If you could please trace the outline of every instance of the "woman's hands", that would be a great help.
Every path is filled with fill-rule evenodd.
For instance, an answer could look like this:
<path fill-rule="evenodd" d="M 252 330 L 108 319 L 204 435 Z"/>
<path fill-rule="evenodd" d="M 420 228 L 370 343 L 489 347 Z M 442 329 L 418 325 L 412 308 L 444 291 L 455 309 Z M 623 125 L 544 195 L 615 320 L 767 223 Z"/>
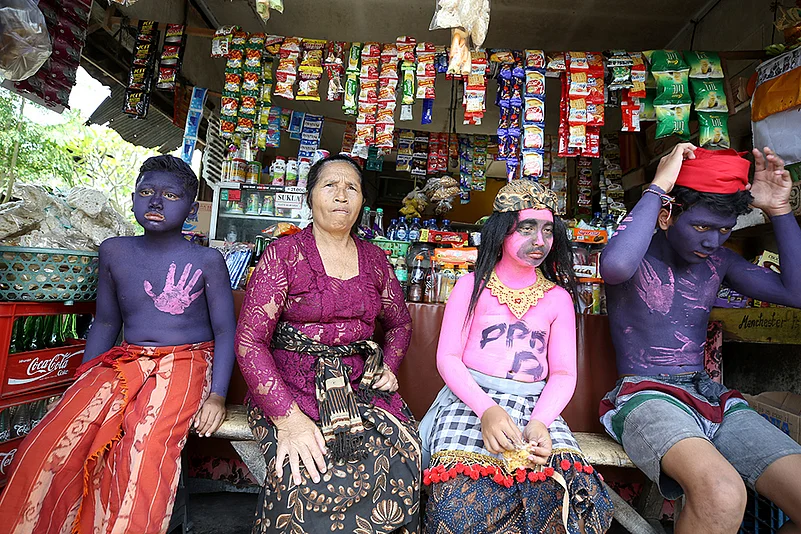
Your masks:
<path fill-rule="evenodd" d="M 376 377 L 371 388 L 389 392 L 394 392 L 398 390 L 398 379 L 388 366 L 384 365 L 382 373 Z"/>
<path fill-rule="evenodd" d="M 321 432 L 313 420 L 294 405 L 292 410 L 288 416 L 280 418 L 273 418 L 273 422 L 277 429 L 276 475 L 280 478 L 283 474 L 283 468 L 285 457 L 289 458 L 291 473 L 295 484 L 299 485 L 302 481 L 300 465 L 301 460 L 310 478 L 316 483 L 320 481 L 320 473 L 325 473 L 327 462 L 325 456 L 328 452 Z"/>
<path fill-rule="evenodd" d="M 528 459 L 534 464 L 545 465 L 552 451 L 552 444 L 548 428 L 540 421 L 535 419 L 531 419 L 523 431 L 523 437 L 529 443 L 529 447 L 531 454 Z"/>

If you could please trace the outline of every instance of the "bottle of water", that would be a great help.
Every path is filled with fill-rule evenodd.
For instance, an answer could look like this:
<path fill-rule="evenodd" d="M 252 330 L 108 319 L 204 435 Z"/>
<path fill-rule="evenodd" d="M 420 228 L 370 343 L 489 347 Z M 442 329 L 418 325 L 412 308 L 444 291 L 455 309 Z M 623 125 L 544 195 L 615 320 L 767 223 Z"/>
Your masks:
<path fill-rule="evenodd" d="M 420 220 L 419 218 L 413 218 L 412 224 L 409 230 L 408 235 L 408 240 L 412 242 L 416 242 L 420 240 L 421 231 Z"/>
<path fill-rule="evenodd" d="M 391 219 L 390 224 L 387 230 L 386 234 L 386 238 L 391 240 L 395 240 L 395 236 L 397 228 L 397 219 Z"/>
<path fill-rule="evenodd" d="M 450 220 L 443 219 L 442 224 L 442 228 L 441 226 L 440 231 L 445 232 L 451 232 L 453 231 L 450 224 Z"/>
<path fill-rule="evenodd" d="M 603 227 L 603 220 L 601 217 L 601 213 L 599 212 L 595 212 L 593 218 L 590 223 L 591 226 L 597 229 L 602 229 Z"/>
<path fill-rule="evenodd" d="M 395 239 L 399 241 L 408 241 L 409 228 L 406 221 L 405 217 L 401 217 L 398 221 Z"/>

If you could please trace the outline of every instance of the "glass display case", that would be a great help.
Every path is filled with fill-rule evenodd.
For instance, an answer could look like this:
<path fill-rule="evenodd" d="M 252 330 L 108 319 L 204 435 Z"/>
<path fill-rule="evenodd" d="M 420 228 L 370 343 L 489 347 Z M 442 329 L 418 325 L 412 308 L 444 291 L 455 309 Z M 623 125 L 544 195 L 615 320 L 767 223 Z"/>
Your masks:
<path fill-rule="evenodd" d="M 279 222 L 288 222 L 303 228 L 310 222 L 310 211 L 306 204 L 306 188 L 239 183 L 222 183 L 215 186 L 210 229 L 210 239 L 254 243 L 256 235 L 265 229 Z"/>

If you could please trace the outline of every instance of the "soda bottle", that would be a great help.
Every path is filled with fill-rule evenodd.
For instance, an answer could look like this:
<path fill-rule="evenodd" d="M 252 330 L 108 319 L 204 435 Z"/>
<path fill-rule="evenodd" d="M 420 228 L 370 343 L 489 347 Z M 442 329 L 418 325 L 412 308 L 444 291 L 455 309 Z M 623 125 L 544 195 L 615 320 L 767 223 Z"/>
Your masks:
<path fill-rule="evenodd" d="M 413 218 L 412 224 L 409 230 L 408 235 L 408 240 L 412 242 L 416 242 L 420 240 L 421 231 L 420 220 L 419 218 Z"/>
<path fill-rule="evenodd" d="M 66 345 L 66 341 L 64 337 L 63 329 L 64 325 L 64 315 L 56 315 L 54 318 L 54 323 L 53 328 L 55 336 L 55 340 L 56 346 L 62 346 Z"/>
<path fill-rule="evenodd" d="M 428 303 L 435 303 L 438 301 L 437 294 L 437 275 L 435 272 L 433 262 L 432 265 L 427 271 L 425 279 L 425 285 L 423 298 L 423 302 Z"/>
<path fill-rule="evenodd" d="M 24 338 L 24 320 L 22 317 L 15 319 L 12 328 L 11 338 L 9 348 L 9 353 L 11 354 L 24 351 L 24 347 L 22 347 Z"/>
<path fill-rule="evenodd" d="M 409 285 L 408 300 L 412 302 L 422 302 L 425 288 L 425 283 L 426 273 L 423 264 L 424 259 L 422 254 L 417 254 L 414 259 L 409 281 Z"/>
<path fill-rule="evenodd" d="M 372 237 L 372 233 L 370 221 L 370 207 L 364 206 L 362 216 L 359 224 L 357 228 L 357 234 L 360 238 L 365 239 L 369 239 Z"/>
<path fill-rule="evenodd" d="M 79 336 L 77 330 L 77 314 L 68 314 L 64 316 L 63 331 L 62 329 L 64 340 L 79 339 Z"/>
<path fill-rule="evenodd" d="M 384 230 L 383 215 L 383 209 L 379 207 L 376 211 L 373 225 L 373 229 L 374 237 L 383 237 L 385 234 Z"/>
<path fill-rule="evenodd" d="M 405 217 L 401 217 L 398 221 L 398 227 L 397 225 L 396 235 L 395 239 L 399 241 L 408 241 L 409 229 Z"/>
<path fill-rule="evenodd" d="M 37 350 L 40 348 L 38 344 L 37 332 L 39 327 L 40 317 L 36 316 L 29 316 L 25 318 L 24 329 L 24 342 L 25 351 L 30 351 Z"/>
<path fill-rule="evenodd" d="M 22 437 L 26 435 L 30 432 L 30 426 L 31 422 L 30 417 L 30 408 L 28 404 L 21 404 L 9 408 L 10 414 L 10 431 L 11 439 Z"/>
<path fill-rule="evenodd" d="M 10 411 L 10 409 L 2 409 L 0 412 L 0 443 L 7 441 L 11 439 Z"/>
<path fill-rule="evenodd" d="M 31 430 L 37 426 L 42 420 L 45 416 L 47 412 L 47 399 L 42 399 L 37 401 L 30 403 L 30 413 L 31 421 L 30 428 Z"/>

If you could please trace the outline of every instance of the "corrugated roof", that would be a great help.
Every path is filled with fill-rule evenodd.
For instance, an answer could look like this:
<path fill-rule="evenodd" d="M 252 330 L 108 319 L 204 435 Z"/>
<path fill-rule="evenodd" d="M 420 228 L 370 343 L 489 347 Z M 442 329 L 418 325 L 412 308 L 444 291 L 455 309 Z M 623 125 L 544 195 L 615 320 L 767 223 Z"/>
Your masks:
<path fill-rule="evenodd" d="M 89 119 L 90 124 L 105 124 L 116 131 L 128 142 L 140 146 L 157 149 L 160 153 L 169 153 L 181 146 L 183 138 L 183 130 L 175 126 L 170 119 L 156 109 L 152 104 L 146 119 L 136 119 L 124 114 L 122 110 L 124 101 L 125 89 L 121 86 L 117 85 L 112 87 L 111 94 L 95 111 Z"/>

